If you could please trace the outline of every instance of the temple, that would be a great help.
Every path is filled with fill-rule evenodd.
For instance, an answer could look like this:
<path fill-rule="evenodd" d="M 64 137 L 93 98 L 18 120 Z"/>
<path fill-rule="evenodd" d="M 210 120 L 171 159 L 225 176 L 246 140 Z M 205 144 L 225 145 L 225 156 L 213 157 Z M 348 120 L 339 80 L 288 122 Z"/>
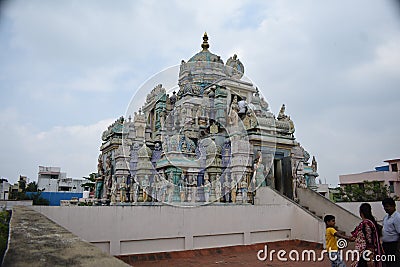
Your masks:
<path fill-rule="evenodd" d="M 99 204 L 114 205 L 125 203 L 144 204 L 145 202 L 196 205 L 203 203 L 254 203 L 258 187 L 269 186 L 291 199 L 296 199 L 296 187 L 306 187 L 306 181 L 316 177 L 316 161 L 311 173 L 307 174 L 306 169 L 310 156 L 296 140 L 294 123 L 287 114 L 283 104 L 277 116 L 272 113 L 266 100 L 260 96 L 260 91 L 250 81 L 243 79 L 245 67 L 235 54 L 224 63 L 220 56 L 209 51 L 208 34 L 204 33 L 200 51 L 187 61 L 181 60 L 178 83 L 179 90 L 173 91 L 165 89 L 160 83 L 148 94 L 142 107 L 127 118 L 122 117 L 115 121 L 102 135 L 101 153 L 98 160 L 98 171 L 95 196 Z"/>

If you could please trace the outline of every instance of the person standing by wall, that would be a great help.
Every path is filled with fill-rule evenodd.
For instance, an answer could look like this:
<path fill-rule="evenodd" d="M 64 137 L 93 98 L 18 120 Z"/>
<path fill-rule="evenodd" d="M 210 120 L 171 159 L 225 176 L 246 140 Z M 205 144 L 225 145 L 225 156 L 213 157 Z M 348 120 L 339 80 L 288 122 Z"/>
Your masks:
<path fill-rule="evenodd" d="M 400 266 L 400 255 L 399 251 L 400 239 L 400 213 L 396 211 L 396 205 L 395 201 L 391 198 L 385 198 L 382 203 L 384 209 L 387 214 L 383 220 L 382 243 L 383 248 L 385 252 L 386 258 L 386 266 L 391 267 Z M 393 256 L 395 254 L 395 261 L 389 261 Z"/>

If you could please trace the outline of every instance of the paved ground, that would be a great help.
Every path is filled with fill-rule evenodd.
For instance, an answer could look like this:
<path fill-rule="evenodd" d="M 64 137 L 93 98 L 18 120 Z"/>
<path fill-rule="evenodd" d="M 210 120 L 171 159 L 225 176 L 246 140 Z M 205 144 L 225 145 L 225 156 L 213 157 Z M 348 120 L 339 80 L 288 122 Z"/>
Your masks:
<path fill-rule="evenodd" d="M 307 266 L 326 267 L 331 266 L 328 258 L 325 256 L 323 261 L 314 260 L 298 261 L 294 261 L 290 260 L 288 254 L 284 256 L 289 260 L 285 262 L 278 260 L 276 253 L 273 254 L 273 261 L 268 260 L 263 261 L 257 260 L 257 251 L 265 249 L 265 244 L 257 244 L 259 245 L 242 246 L 238 246 L 226 248 L 206 249 L 180 252 L 160 253 L 125 256 L 118 257 L 132 266 L 138 267 L 141 266 L 151 267 L 168 266 L 180 267 L 201 266 L 227 266 L 231 267 L 242 266 L 266 266 L 271 267 L 288 266 L 292 267 L 301 266 Z M 286 241 L 267 243 L 267 249 L 269 254 L 272 250 L 284 250 L 288 253 L 292 250 L 297 250 L 300 254 L 299 259 L 303 250 L 310 250 L 312 249 L 316 251 L 316 259 L 320 256 L 322 249 L 320 244 L 305 242 L 297 241 Z M 307 254 L 304 258 L 308 259 Z M 346 266 L 350 266 L 349 262 Z"/>

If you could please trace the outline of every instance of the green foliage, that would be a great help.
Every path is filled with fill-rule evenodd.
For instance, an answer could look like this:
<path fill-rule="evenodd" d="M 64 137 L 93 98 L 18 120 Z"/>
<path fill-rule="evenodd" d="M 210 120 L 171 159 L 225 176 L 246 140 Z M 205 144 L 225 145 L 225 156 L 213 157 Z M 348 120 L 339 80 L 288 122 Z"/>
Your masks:
<path fill-rule="evenodd" d="M 30 182 L 27 186 L 25 191 L 28 192 L 36 192 L 40 191 L 38 189 L 38 184 L 34 181 L 32 182 Z"/>
<path fill-rule="evenodd" d="M 390 191 L 387 185 L 383 185 L 383 183 L 376 181 L 364 181 L 363 184 L 358 184 L 344 185 L 344 189 L 340 187 L 336 189 L 340 192 L 335 194 L 334 198 L 339 202 L 367 202 L 380 201 L 387 197 L 390 197 Z"/>
<path fill-rule="evenodd" d="M 0 262 L 3 258 L 4 254 L 7 247 L 8 238 L 9 228 L 10 212 L 8 211 L 1 211 L 0 214 Z"/>
<path fill-rule="evenodd" d="M 26 200 L 27 198 L 25 194 L 25 192 L 16 192 L 18 191 L 14 192 L 13 191 L 9 193 L 9 199 L 12 200 Z"/>
<path fill-rule="evenodd" d="M 89 191 L 94 191 L 95 187 L 95 182 L 98 175 L 97 173 L 92 173 L 88 175 L 90 176 L 88 177 L 83 177 L 88 181 L 85 183 L 80 185 L 84 188 L 87 187 L 89 188 Z"/>
<path fill-rule="evenodd" d="M 49 200 L 45 199 L 41 197 L 41 191 L 38 192 L 33 194 L 32 193 L 29 197 L 27 196 L 26 196 L 27 198 L 25 199 L 33 200 L 33 205 L 37 205 L 48 206 L 50 204 Z"/>

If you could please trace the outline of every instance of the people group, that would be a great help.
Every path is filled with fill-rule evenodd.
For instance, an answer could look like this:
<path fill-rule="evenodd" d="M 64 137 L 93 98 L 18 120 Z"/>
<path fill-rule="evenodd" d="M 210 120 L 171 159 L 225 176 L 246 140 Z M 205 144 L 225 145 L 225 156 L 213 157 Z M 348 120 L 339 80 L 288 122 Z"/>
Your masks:
<path fill-rule="evenodd" d="M 337 230 L 335 226 L 336 220 L 335 215 L 327 215 L 323 218 L 326 225 L 326 247 L 332 267 L 346 267 L 343 257 L 344 253 L 340 253 L 341 246 L 339 246 L 338 238 L 344 239 L 355 243 L 354 247 L 358 255 L 352 263 L 351 267 L 400 267 L 400 213 L 396 211 L 396 202 L 391 198 L 385 198 L 382 202 L 383 207 L 386 213 L 387 213 L 383 219 L 383 225 L 378 224 L 372 213 L 372 209 L 370 203 L 362 203 L 359 208 L 359 213 L 362 220 L 351 233 L 351 235 L 347 235 L 343 232 Z"/>

